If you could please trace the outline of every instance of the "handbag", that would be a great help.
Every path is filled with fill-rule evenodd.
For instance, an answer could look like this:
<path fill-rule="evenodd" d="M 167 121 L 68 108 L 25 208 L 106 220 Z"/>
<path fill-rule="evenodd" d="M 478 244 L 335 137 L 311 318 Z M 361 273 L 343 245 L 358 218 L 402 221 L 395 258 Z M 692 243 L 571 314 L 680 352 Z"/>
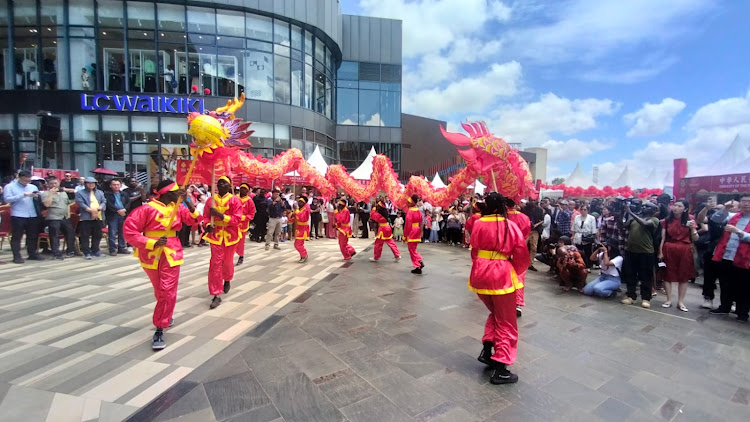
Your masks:
<path fill-rule="evenodd" d="M 585 245 L 591 244 L 595 242 L 596 239 L 595 234 L 582 234 L 581 239 L 581 243 Z M 586 220 L 582 221 L 581 222 L 581 229 L 583 228 L 585 221 Z"/>

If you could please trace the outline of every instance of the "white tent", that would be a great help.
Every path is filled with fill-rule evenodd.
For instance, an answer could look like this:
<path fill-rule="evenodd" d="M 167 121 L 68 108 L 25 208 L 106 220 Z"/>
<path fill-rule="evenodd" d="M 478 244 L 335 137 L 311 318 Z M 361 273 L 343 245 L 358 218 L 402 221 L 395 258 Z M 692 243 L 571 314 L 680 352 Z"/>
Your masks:
<path fill-rule="evenodd" d="M 370 180 L 373 170 L 373 163 L 376 152 L 373 146 L 362 164 L 350 174 L 355 180 Z"/>
<path fill-rule="evenodd" d="M 447 187 L 444 183 L 440 177 L 438 173 L 436 173 L 431 183 L 432 183 L 433 187 L 438 188 L 442 188 Z"/>
<path fill-rule="evenodd" d="M 324 176 L 325 176 L 328 168 L 328 165 L 325 160 L 320 151 L 319 146 L 316 145 L 314 152 L 310 156 L 307 160 L 308 163 Z M 299 173 L 295 170 L 284 174 L 284 176 L 295 177 L 300 177 Z"/>
<path fill-rule="evenodd" d="M 659 179 L 657 175 L 656 168 L 653 168 L 649 174 L 646 179 L 639 187 L 650 189 L 663 188 L 663 184 Z"/>
<path fill-rule="evenodd" d="M 631 178 L 628 166 L 626 166 L 620 176 L 615 180 L 611 186 L 614 188 L 629 187 L 633 188 L 632 183 L 632 178 Z"/>
<path fill-rule="evenodd" d="M 564 180 L 564 185 L 571 187 L 578 187 L 587 188 L 590 186 L 594 185 L 593 180 L 585 174 L 581 168 L 579 163 L 577 163 L 575 168 L 571 174 Z"/>
<path fill-rule="evenodd" d="M 476 180 L 474 184 L 467 187 L 467 189 L 472 190 L 476 193 L 482 194 L 483 196 L 486 188 L 486 185 L 482 184 L 483 183 L 478 180 Z"/>

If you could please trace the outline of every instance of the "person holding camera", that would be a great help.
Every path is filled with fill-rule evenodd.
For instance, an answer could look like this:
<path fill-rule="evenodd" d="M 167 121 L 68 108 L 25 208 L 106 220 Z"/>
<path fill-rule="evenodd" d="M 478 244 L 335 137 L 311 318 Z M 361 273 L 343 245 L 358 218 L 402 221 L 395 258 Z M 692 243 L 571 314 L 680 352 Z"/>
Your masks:
<path fill-rule="evenodd" d="M 588 206 L 584 204 L 579 207 L 580 213 L 575 216 L 571 231 L 574 235 L 574 243 L 578 249 L 582 251 L 582 255 L 587 269 L 591 269 L 591 260 L 589 259 L 592 254 L 593 244 L 596 239 L 596 221 L 594 217 L 588 213 Z"/>
<path fill-rule="evenodd" d="M 597 248 L 589 257 L 590 260 L 599 262 L 601 269 L 600 277 L 588 283 L 583 289 L 583 294 L 590 296 L 597 296 L 607 298 L 611 296 L 620 288 L 621 282 L 621 278 L 620 274 L 623 262 L 623 258 L 619 253 L 618 241 L 611 241 L 604 244 L 596 244 Z"/>
<path fill-rule="evenodd" d="M 692 249 L 692 243 L 698 240 L 695 221 L 689 220 L 688 211 L 689 203 L 683 199 L 675 202 L 669 215 L 661 224 L 662 238 L 657 258 L 667 266 L 662 270 L 665 283 L 667 301 L 661 306 L 668 309 L 672 304 L 672 283 L 678 283 L 678 309 L 684 312 L 689 312 L 684 305 L 684 298 L 687 291 L 688 280 L 695 277 L 695 270 Z"/>
<path fill-rule="evenodd" d="M 657 210 L 657 206 L 648 202 L 643 204 L 640 211 L 641 215 L 636 215 L 631 207 L 635 205 L 636 211 L 640 208 L 636 204 L 625 206 L 624 211 L 629 218 L 624 227 L 628 232 L 626 243 L 626 249 L 622 266 L 623 278 L 627 285 L 627 296 L 620 302 L 627 305 L 633 304 L 637 300 L 636 289 L 640 280 L 641 304 L 642 308 L 650 308 L 650 302 L 652 295 L 652 285 L 654 277 L 655 256 L 654 233 L 658 230 L 659 220 L 653 216 Z"/>

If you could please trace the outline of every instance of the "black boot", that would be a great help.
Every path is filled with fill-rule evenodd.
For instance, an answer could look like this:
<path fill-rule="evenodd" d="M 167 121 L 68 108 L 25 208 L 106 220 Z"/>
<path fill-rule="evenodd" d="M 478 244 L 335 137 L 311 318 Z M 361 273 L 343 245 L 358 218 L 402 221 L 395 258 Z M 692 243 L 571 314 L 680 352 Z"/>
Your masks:
<path fill-rule="evenodd" d="M 415 268 L 410 272 L 413 274 L 422 274 L 422 272 L 421 268 L 417 267 L 419 268 Z"/>
<path fill-rule="evenodd" d="M 418 262 L 420 263 L 420 269 L 423 269 L 425 265 L 424 265 L 423 261 Z"/>
<path fill-rule="evenodd" d="M 495 369 L 492 374 L 490 381 L 492 385 L 510 384 L 518 382 L 518 376 L 510 372 L 507 368 L 506 364 L 498 362 L 494 362 Z"/>
<path fill-rule="evenodd" d="M 489 341 L 485 341 L 483 344 L 483 348 L 478 358 L 478 361 L 485 364 L 489 366 L 493 366 L 493 363 L 491 359 L 492 354 L 493 342 Z"/>
<path fill-rule="evenodd" d="M 237 261 L 236 266 L 238 266 L 242 264 L 243 264 L 244 260 L 244 256 L 239 256 L 238 260 Z"/>
<path fill-rule="evenodd" d="M 165 348 L 166 344 L 163 338 L 163 333 L 162 329 L 157 329 L 154 335 L 152 342 L 152 349 L 155 350 L 160 350 Z"/>
<path fill-rule="evenodd" d="M 223 291 L 225 294 L 229 292 L 231 287 L 230 281 L 225 281 L 224 280 Z"/>
<path fill-rule="evenodd" d="M 219 296 L 214 296 L 210 305 L 210 309 L 213 309 L 219 306 L 220 305 L 222 300 L 221 299 Z"/>

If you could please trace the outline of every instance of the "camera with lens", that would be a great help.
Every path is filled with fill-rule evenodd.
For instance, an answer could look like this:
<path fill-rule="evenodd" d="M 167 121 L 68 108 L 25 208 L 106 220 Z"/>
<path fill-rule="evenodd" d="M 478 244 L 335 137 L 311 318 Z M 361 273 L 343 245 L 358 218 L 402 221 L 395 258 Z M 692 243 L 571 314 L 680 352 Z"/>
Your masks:
<path fill-rule="evenodd" d="M 643 203 L 641 199 L 633 199 L 629 201 L 628 200 L 628 205 L 632 213 L 636 215 L 640 215 L 642 211 L 643 205 Z"/>
<path fill-rule="evenodd" d="M 624 211 L 626 204 L 625 199 L 621 197 L 617 197 L 613 199 L 615 200 L 611 203 L 612 212 L 616 214 L 622 214 Z"/>

